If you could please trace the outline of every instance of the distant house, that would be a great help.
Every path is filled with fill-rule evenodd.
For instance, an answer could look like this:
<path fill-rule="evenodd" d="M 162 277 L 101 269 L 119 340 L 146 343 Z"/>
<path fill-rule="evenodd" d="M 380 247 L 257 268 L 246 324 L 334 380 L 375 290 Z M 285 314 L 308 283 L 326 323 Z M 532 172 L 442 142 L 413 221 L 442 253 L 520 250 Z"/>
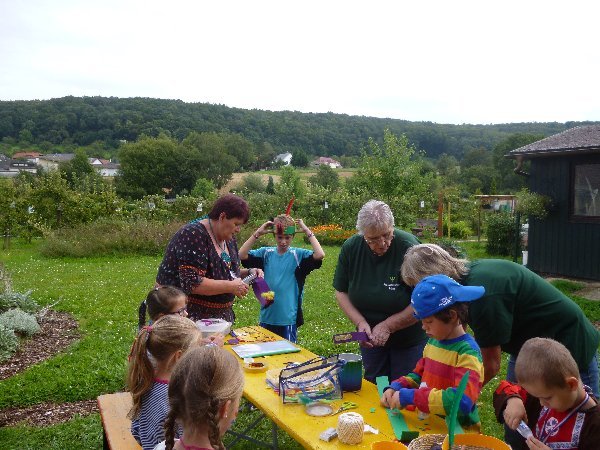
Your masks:
<path fill-rule="evenodd" d="M 114 163 L 110 160 L 103 159 L 99 158 L 88 158 L 89 162 L 92 166 L 101 176 L 106 177 L 113 177 L 117 175 L 120 168 L 120 164 Z"/>
<path fill-rule="evenodd" d="M 23 159 L 13 159 L 9 160 L 8 159 L 4 160 L 0 160 L 0 177 L 15 177 L 21 172 L 37 173 L 37 167 L 35 163 L 31 161 Z"/>
<path fill-rule="evenodd" d="M 25 151 L 23 152 L 17 152 L 13 155 L 12 159 L 24 159 L 32 162 L 36 164 L 37 164 L 39 159 L 42 155 L 43 154 L 38 152 L 32 151 Z"/>
<path fill-rule="evenodd" d="M 276 163 L 280 161 L 282 161 L 284 165 L 288 165 L 291 163 L 292 159 L 292 155 L 289 151 L 285 153 L 279 154 L 274 158 L 274 163 Z"/>
<path fill-rule="evenodd" d="M 314 160 L 312 164 L 313 166 L 328 165 L 332 168 L 341 168 L 342 166 L 340 162 L 332 158 L 326 157 L 319 157 L 315 160 Z"/>
<path fill-rule="evenodd" d="M 57 170 L 60 164 L 72 160 L 76 155 L 72 153 L 67 153 L 63 154 L 59 153 L 49 154 L 40 156 L 37 163 L 39 166 L 48 171 L 53 170 Z"/>
<path fill-rule="evenodd" d="M 548 196 L 552 199 L 552 206 L 548 216 L 542 220 L 531 218 L 529 224 L 528 249 L 528 267 L 537 272 L 579 278 L 600 280 L 600 184 L 600 124 L 573 128 L 511 151 L 507 156 L 517 160 L 516 172 L 528 177 L 528 186 L 531 191 Z M 531 160 L 530 173 L 525 173 L 521 167 L 524 160 Z"/>

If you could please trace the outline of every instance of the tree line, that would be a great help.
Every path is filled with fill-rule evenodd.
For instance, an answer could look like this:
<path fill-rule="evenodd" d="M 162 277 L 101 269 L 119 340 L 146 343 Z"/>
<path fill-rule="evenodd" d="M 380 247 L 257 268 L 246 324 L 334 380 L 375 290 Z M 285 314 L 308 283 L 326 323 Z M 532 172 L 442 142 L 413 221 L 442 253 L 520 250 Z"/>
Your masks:
<path fill-rule="evenodd" d="M 454 125 L 327 113 L 303 113 L 295 111 L 283 111 L 277 112 L 236 108 L 206 103 L 186 103 L 182 101 L 146 98 L 69 97 L 46 100 L 18 101 L 0 101 L 0 141 L 5 152 L 17 143 L 34 145 L 47 153 L 57 146 L 93 146 L 105 156 L 114 156 L 122 142 L 134 142 L 145 136 L 156 138 L 165 136 L 180 142 L 194 132 L 238 135 L 255 145 L 257 156 L 288 151 L 296 154 L 297 158 L 319 156 L 358 157 L 372 137 L 381 145 L 385 128 L 397 135 L 405 135 L 410 143 L 434 160 L 444 154 L 461 160 L 469 150 L 480 149 L 490 151 L 499 143 L 515 133 L 548 136 L 578 125 L 589 124 L 593 122 L 533 123 L 474 125 L 470 124 Z"/>

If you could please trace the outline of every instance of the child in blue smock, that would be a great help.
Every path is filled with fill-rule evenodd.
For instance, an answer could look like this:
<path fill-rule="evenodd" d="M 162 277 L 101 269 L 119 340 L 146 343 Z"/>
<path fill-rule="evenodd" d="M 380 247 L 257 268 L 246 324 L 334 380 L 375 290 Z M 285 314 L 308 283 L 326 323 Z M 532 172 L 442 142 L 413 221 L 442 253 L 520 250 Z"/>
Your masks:
<path fill-rule="evenodd" d="M 301 218 L 295 221 L 292 217 L 286 214 L 282 214 L 263 224 L 252 234 L 239 250 L 239 255 L 243 265 L 249 268 L 259 268 L 263 270 L 266 283 L 275 294 L 273 303 L 267 307 L 261 309 L 259 322 L 261 326 L 292 342 L 297 342 L 297 327 L 303 324 L 302 302 L 304 285 L 307 276 L 312 270 L 320 268 L 325 254 L 315 235 L 304 223 Z M 311 250 L 291 246 L 296 230 L 296 224 L 306 235 L 313 249 Z M 253 250 L 251 248 L 261 236 L 273 232 L 277 243 L 277 247 L 263 247 Z"/>

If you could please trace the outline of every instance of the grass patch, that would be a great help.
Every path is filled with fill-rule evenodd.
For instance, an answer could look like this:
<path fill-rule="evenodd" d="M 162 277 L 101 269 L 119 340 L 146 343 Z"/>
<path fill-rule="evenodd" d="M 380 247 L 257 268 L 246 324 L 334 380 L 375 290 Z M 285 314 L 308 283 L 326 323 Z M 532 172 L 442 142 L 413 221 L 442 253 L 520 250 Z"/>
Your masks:
<path fill-rule="evenodd" d="M 13 280 L 13 289 L 17 292 L 32 291 L 31 297 L 42 306 L 56 303 L 55 309 L 72 313 L 79 323 L 82 339 L 59 355 L 20 374 L 0 382 L 0 408 L 31 405 L 46 401 L 61 402 L 94 399 L 100 394 L 124 390 L 126 359 L 137 328 L 137 306 L 153 284 L 161 256 L 119 255 L 76 258 L 48 258 L 39 254 L 40 242 L 29 244 L 13 241 L 12 249 L 2 252 L 2 259 Z M 327 255 L 320 270 L 312 272 L 307 280 L 305 295 L 305 325 L 299 329 L 299 344 L 320 355 L 357 351 L 356 344 L 349 343 L 336 346 L 331 342 L 330 335 L 352 329 L 351 324 L 338 308 L 331 285 L 340 247 L 324 247 Z M 102 431 L 99 416 L 95 414 L 88 417 L 74 419 L 64 424 L 44 428 L 16 427 L 0 427 L 0 441 L 3 449 L 42 448 L 61 449 L 71 447 L 75 441 L 81 448 L 102 448 Z M 479 403 L 484 433 L 502 438 L 502 428 L 496 423 L 491 404 L 491 395 L 500 378 L 504 376 L 506 362 L 504 359 L 501 374 L 483 390 Z M 260 304 L 250 296 L 236 305 L 237 326 L 256 325 Z M 574 297 L 592 321 L 600 319 L 600 304 Z M 461 242 L 471 260 L 484 256 L 485 243 Z M 265 421 L 253 431 L 256 438 L 269 439 L 271 430 L 269 423 Z M 285 433 L 279 431 L 281 448 L 294 449 L 302 448 Z M 235 427 L 241 427 L 252 418 L 253 413 L 240 415 Z M 256 448 L 254 443 L 238 443 L 235 448 Z M 306 247 L 300 235 L 294 240 L 294 245 Z M 559 283 L 557 288 L 567 290 L 573 287 Z"/>

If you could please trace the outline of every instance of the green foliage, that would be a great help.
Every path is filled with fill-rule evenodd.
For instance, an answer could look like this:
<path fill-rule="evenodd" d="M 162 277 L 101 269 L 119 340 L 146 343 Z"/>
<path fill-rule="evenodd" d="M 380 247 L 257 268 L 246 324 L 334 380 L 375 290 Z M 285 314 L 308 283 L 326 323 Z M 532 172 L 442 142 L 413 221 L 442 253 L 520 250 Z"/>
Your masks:
<path fill-rule="evenodd" d="M 101 180 L 101 177 L 95 170 L 89 162 L 86 152 L 82 149 L 78 149 L 75 153 L 74 158 L 60 164 L 59 169 L 62 175 L 73 188 L 74 184 L 74 178 L 94 175 Z"/>
<path fill-rule="evenodd" d="M 516 193 L 516 211 L 527 217 L 528 216 L 542 220 L 548 215 L 548 208 L 552 200 L 547 196 L 535 193 L 530 191 L 525 187 Z"/>
<path fill-rule="evenodd" d="M 34 315 L 28 313 L 18 308 L 16 309 L 11 309 L 1 314 L 0 315 L 0 325 L 12 330 L 19 335 L 30 336 L 39 332 L 40 328 Z"/>
<path fill-rule="evenodd" d="M 515 240 L 519 238 L 515 229 L 514 216 L 506 211 L 488 215 L 487 224 L 487 253 L 495 255 L 509 255 L 514 252 Z"/>
<path fill-rule="evenodd" d="M 305 151 L 304 151 L 300 149 L 297 149 L 292 152 L 292 156 L 291 165 L 297 168 L 302 168 L 308 166 L 309 160 L 309 158 Z"/>
<path fill-rule="evenodd" d="M 0 294 L 0 313 L 8 311 L 8 310 L 17 308 L 28 313 L 32 314 L 38 311 L 40 308 L 38 304 L 31 296 L 31 290 L 24 293 L 10 292 L 7 291 Z"/>
<path fill-rule="evenodd" d="M 509 136 L 494 146 L 492 154 L 494 168 L 497 175 L 498 187 L 499 192 L 514 192 L 524 187 L 526 183 L 526 177 L 514 173 L 514 169 L 516 165 L 514 159 L 507 158 L 504 156 L 513 150 L 541 139 L 545 136 L 536 130 L 536 134 L 516 133 Z M 528 161 L 524 163 L 522 170 L 529 171 L 530 162 Z"/>
<path fill-rule="evenodd" d="M 360 167 L 357 172 L 347 183 L 348 190 L 353 194 L 361 196 L 367 193 L 373 198 L 384 201 L 390 205 L 399 225 L 404 226 L 414 223 L 418 210 L 420 200 L 433 201 L 431 189 L 433 178 L 432 173 L 423 173 L 423 163 L 413 157 L 416 151 L 414 147 L 410 145 L 405 135 L 397 137 L 387 129 L 384 133 L 384 142 L 382 147 L 372 139 L 369 141 L 368 152 L 364 152 Z"/>
<path fill-rule="evenodd" d="M 450 233 L 448 233 L 448 225 L 447 221 L 444 221 L 443 226 L 443 234 L 452 238 L 457 239 L 466 239 L 473 235 L 473 232 L 468 223 L 464 221 L 451 221 L 450 226 Z"/>
<path fill-rule="evenodd" d="M 217 199 L 217 192 L 213 183 L 213 182 L 205 178 L 200 177 L 196 181 L 191 193 L 192 197 L 197 197 L 204 200 L 212 202 Z"/>
<path fill-rule="evenodd" d="M 329 165 L 323 164 L 318 167 L 317 172 L 315 175 L 309 178 L 309 183 L 315 186 L 320 186 L 330 191 L 334 191 L 340 188 L 341 185 L 338 173 L 332 168 Z"/>
<path fill-rule="evenodd" d="M 158 194 L 162 192 L 162 188 L 173 189 L 174 194 L 178 194 L 183 188 L 192 188 L 194 180 L 191 185 L 184 185 L 181 179 L 180 171 L 183 167 L 183 161 L 176 141 L 165 136 L 154 138 L 143 136 L 136 142 L 126 144 L 119 150 L 119 159 L 121 166 L 119 174 L 116 178 L 116 188 L 119 195 L 126 198 L 140 198 L 146 195 Z"/>
<path fill-rule="evenodd" d="M 279 198 L 283 205 L 279 210 L 284 212 L 287 204 L 294 194 L 297 199 L 301 199 L 306 193 L 306 187 L 301 179 L 297 170 L 291 166 L 284 166 L 280 172 L 281 176 L 280 181 L 275 187 L 275 195 Z"/>
<path fill-rule="evenodd" d="M 268 181 L 265 192 L 268 194 L 274 194 L 274 181 L 272 176 L 269 176 Z"/>
<path fill-rule="evenodd" d="M 357 157 L 370 136 L 382 136 L 385 128 L 397 135 L 406 134 L 410 142 L 433 158 L 445 153 L 459 158 L 470 149 L 484 148 L 489 150 L 514 133 L 532 133 L 548 136 L 578 125 L 587 125 L 593 122 L 500 124 L 494 125 L 453 125 L 328 113 L 318 114 L 289 111 L 275 112 L 243 109 L 204 103 L 185 103 L 178 100 L 166 100 L 143 98 L 66 97 L 40 101 L 0 101 L 0 139 L 7 147 L 22 139 L 28 148 L 49 148 L 76 146 L 91 146 L 100 142 L 102 149 L 115 150 L 122 140 L 135 142 L 143 135 L 157 137 L 162 133 L 180 141 L 192 132 L 238 133 L 257 146 L 256 169 L 269 166 L 275 155 L 289 149 L 300 148 L 314 156 L 339 155 L 344 168 L 351 166 L 346 158 Z M 238 158 L 238 163 L 245 168 L 244 162 Z"/>
<path fill-rule="evenodd" d="M 63 228 L 52 233 L 40 246 L 40 251 L 44 256 L 56 258 L 68 256 L 77 258 L 104 255 L 124 255 L 131 254 L 158 255 L 163 253 L 169 240 L 181 226 L 182 222 L 175 222 L 167 224 L 162 222 L 141 220 L 130 222 L 112 219 L 107 219 L 71 228 Z"/>
<path fill-rule="evenodd" d="M 15 353 L 17 349 L 19 344 L 19 340 L 14 331 L 2 324 L 0 324 L 0 363 L 8 359 Z"/>
<path fill-rule="evenodd" d="M 266 187 L 262 180 L 262 178 L 259 174 L 251 173 L 242 178 L 241 184 L 235 189 L 238 194 L 246 195 L 253 192 L 260 193 L 266 191 Z"/>

